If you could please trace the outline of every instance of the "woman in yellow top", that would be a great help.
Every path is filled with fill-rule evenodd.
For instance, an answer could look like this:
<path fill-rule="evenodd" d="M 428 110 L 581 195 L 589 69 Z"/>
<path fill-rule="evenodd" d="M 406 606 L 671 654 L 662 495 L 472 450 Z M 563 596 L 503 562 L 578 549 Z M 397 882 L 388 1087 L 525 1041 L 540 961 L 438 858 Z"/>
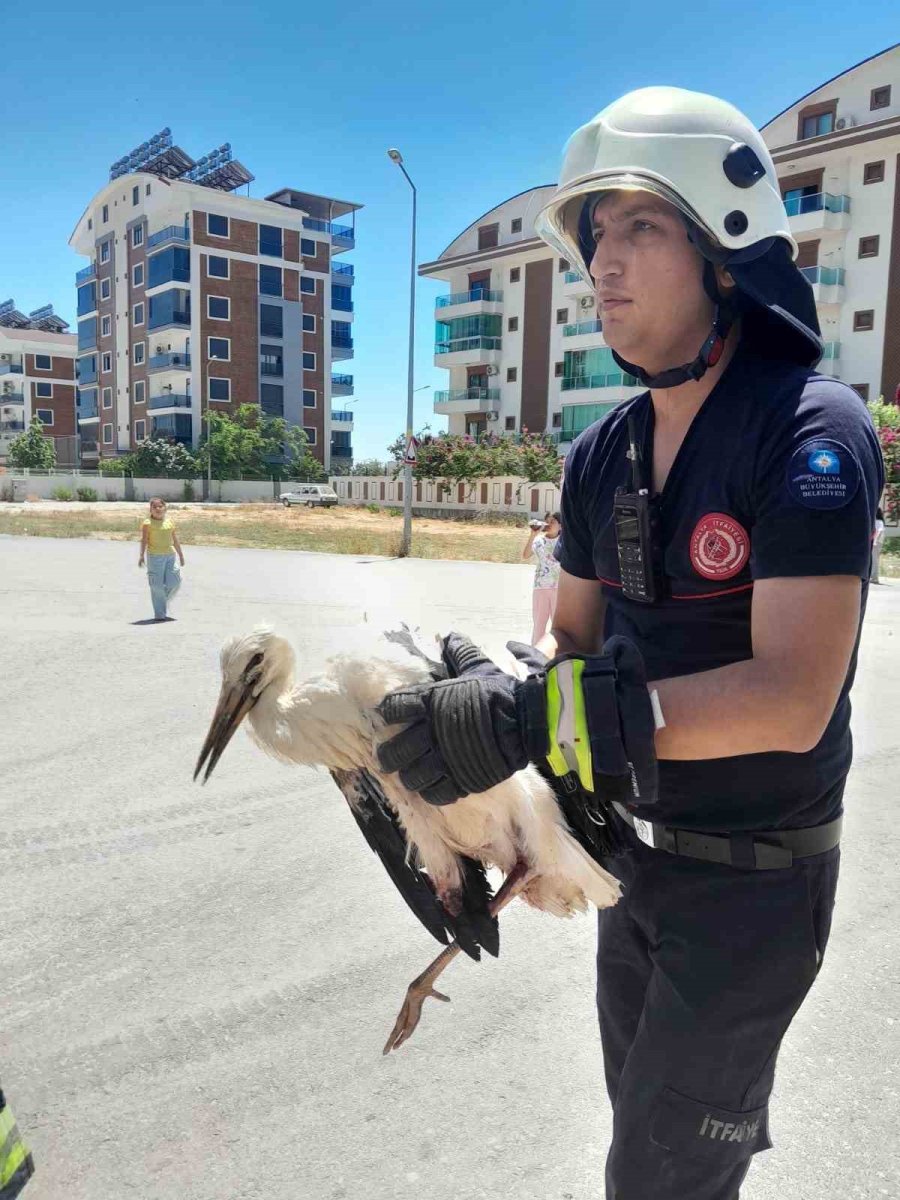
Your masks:
<path fill-rule="evenodd" d="M 166 516 L 166 502 L 158 497 L 150 499 L 150 517 L 143 520 L 139 562 L 138 566 L 143 567 L 146 555 L 148 576 L 155 619 L 159 621 L 167 620 L 167 605 L 180 587 L 181 579 L 179 571 L 175 564 L 176 551 L 182 568 L 184 565 L 184 555 L 175 530 L 174 522 Z"/>

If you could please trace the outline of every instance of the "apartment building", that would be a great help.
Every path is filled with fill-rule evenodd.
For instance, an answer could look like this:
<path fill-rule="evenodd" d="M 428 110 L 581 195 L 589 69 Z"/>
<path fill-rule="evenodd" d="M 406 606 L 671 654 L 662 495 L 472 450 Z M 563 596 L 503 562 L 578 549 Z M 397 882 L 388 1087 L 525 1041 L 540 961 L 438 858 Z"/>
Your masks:
<path fill-rule="evenodd" d="M 450 433 L 519 432 L 551 432 L 564 452 L 579 433 L 615 405 L 640 391 L 633 377 L 621 372 L 605 342 L 592 291 L 568 261 L 555 255 L 534 233 L 534 217 L 555 191 L 553 184 L 527 190 L 503 202 L 467 227 L 436 260 L 419 266 L 420 276 L 446 281 L 450 288 L 436 302 L 435 365 L 449 370 L 448 386 L 434 394 L 434 413 L 448 416 Z"/>
<path fill-rule="evenodd" d="M 54 441 L 58 466 L 77 466 L 79 461 L 76 419 L 76 386 L 75 381 L 76 337 L 66 332 L 68 324 L 54 313 L 51 304 L 27 314 L 19 311 L 12 299 L 0 304 L 0 464 L 5 464 L 9 444 L 27 428 L 35 415 L 42 421 L 45 436 Z"/>
<path fill-rule="evenodd" d="M 800 246 L 799 262 L 814 288 L 826 353 L 821 369 L 854 386 L 864 397 L 894 400 L 900 381 L 900 46 L 895 46 L 854 66 L 810 92 L 767 124 L 762 131 L 775 161 L 792 233 Z"/>
<path fill-rule="evenodd" d="M 89 202 L 70 239 L 70 246 L 91 261 L 77 273 L 79 427 L 85 442 L 95 441 L 98 457 L 124 454 L 152 435 L 197 446 L 209 411 L 231 411 L 248 402 L 305 430 L 314 455 L 329 468 L 333 432 L 350 435 L 353 425 L 346 410 L 332 418 L 332 397 L 352 395 L 353 377 L 342 372 L 333 380 L 332 365 L 353 357 L 353 266 L 337 259 L 355 245 L 355 212 L 362 206 L 286 187 L 261 200 L 237 193 L 254 179 L 226 145 L 195 162 L 164 131 L 112 166 L 109 183 Z"/>

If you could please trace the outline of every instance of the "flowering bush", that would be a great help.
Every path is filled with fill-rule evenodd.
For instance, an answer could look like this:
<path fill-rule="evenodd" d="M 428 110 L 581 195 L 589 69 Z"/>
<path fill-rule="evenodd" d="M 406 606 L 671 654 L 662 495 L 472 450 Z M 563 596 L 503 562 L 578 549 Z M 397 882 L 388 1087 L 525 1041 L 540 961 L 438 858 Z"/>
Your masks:
<path fill-rule="evenodd" d="M 440 490 L 449 491 L 454 483 L 470 483 L 480 479 L 503 476 L 521 477 L 531 483 L 548 482 L 557 484 L 561 476 L 561 463 L 557 447 L 546 434 L 531 434 L 524 430 L 521 435 L 485 434 L 480 436 L 441 434 L 434 436 L 423 431 L 419 436 L 417 459 L 413 472 L 415 479 L 437 480 Z M 396 475 L 400 471 L 406 438 L 400 436 L 388 449 L 397 462 Z"/>
<path fill-rule="evenodd" d="M 900 521 L 900 407 L 894 404 L 887 404 L 880 399 L 868 406 L 877 430 L 885 466 L 885 477 L 884 508 L 886 520 L 892 523 Z"/>

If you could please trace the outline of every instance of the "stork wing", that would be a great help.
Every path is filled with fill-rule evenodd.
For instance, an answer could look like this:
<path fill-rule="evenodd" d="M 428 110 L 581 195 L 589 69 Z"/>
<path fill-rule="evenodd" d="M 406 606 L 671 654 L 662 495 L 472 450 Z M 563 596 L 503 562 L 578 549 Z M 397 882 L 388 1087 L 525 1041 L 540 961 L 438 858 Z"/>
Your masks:
<path fill-rule="evenodd" d="M 332 770 L 331 775 L 347 800 L 351 811 L 371 849 L 378 855 L 395 885 L 409 907 L 435 939 L 446 946 L 450 934 L 472 959 L 479 961 L 481 947 L 494 956 L 499 953 L 499 935 L 497 921 L 488 910 L 492 892 L 481 863 L 465 857 L 460 858 L 463 874 L 463 908 L 458 916 L 449 913 L 439 899 L 428 876 L 413 860 L 401 825 L 388 804 L 377 777 L 366 769 Z"/>

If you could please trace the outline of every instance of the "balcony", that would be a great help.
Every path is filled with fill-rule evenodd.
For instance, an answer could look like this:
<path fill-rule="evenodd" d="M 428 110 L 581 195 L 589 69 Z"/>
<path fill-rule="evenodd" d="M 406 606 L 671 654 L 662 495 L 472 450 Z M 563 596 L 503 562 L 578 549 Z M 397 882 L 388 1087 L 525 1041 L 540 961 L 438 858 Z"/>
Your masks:
<path fill-rule="evenodd" d="M 352 462 L 353 454 L 353 450 L 352 446 L 331 446 L 331 458 L 333 463 L 339 463 L 343 464 L 348 462 Z"/>
<path fill-rule="evenodd" d="M 434 365 L 447 368 L 455 366 L 482 365 L 500 365 L 502 338 L 494 336 L 476 336 L 467 338 L 460 338 L 447 341 L 436 341 Z"/>
<path fill-rule="evenodd" d="M 99 446 L 97 441 L 82 438 L 80 445 L 81 454 L 83 458 L 88 457 L 99 457 Z"/>
<path fill-rule="evenodd" d="M 190 230 L 186 227 L 172 225 L 164 228 L 148 236 L 146 244 L 148 250 L 169 243 L 177 243 L 186 244 L 190 242 Z"/>
<path fill-rule="evenodd" d="M 96 277 L 97 271 L 96 261 L 92 261 L 88 266 L 80 270 L 76 274 L 76 286 Z"/>
<path fill-rule="evenodd" d="M 11 404 L 24 404 L 24 392 L 11 390 L 8 391 L 4 390 L 0 395 L 0 404 L 4 405 Z M 39 403 L 36 399 L 35 406 L 38 406 Z"/>
<path fill-rule="evenodd" d="M 435 303 L 435 319 L 444 322 L 460 318 L 502 313 L 503 291 L 476 287 L 468 291 L 450 294 L 438 297 Z"/>
<path fill-rule="evenodd" d="M 189 353 L 163 353 L 150 357 L 148 364 L 149 372 L 172 369 L 189 371 L 191 367 L 191 358 Z"/>
<path fill-rule="evenodd" d="M 850 198 L 845 195 L 836 195 L 829 193 L 818 193 L 806 196 L 790 196 L 784 201 L 791 233 L 795 236 L 826 230 L 843 230 L 849 228 L 850 218 Z"/>
<path fill-rule="evenodd" d="M 821 373 L 839 378 L 841 351 L 841 343 L 837 341 L 824 342 L 824 349 L 822 358 L 819 363 L 817 369 Z"/>
<path fill-rule="evenodd" d="M 349 439 L 350 434 L 354 428 L 354 413 L 350 410 L 343 410 L 333 409 L 331 412 L 331 426 L 333 430 L 343 436 L 339 440 Z"/>
<path fill-rule="evenodd" d="M 260 362 L 260 373 L 262 376 L 283 377 L 284 372 L 282 361 L 273 362 L 267 361 Z"/>
<path fill-rule="evenodd" d="M 0 376 L 10 374 L 23 374 L 23 364 L 9 361 L 10 362 L 0 362 Z"/>
<path fill-rule="evenodd" d="M 353 375 L 345 374 L 340 374 L 331 376 L 332 396 L 345 397 L 353 395 L 354 387 L 354 379 Z"/>
<path fill-rule="evenodd" d="M 319 232 L 330 233 L 334 251 L 340 251 L 355 247 L 355 232 L 353 227 L 343 226 L 323 220 L 309 217 L 302 217 L 302 223 L 304 228 Z"/>
<path fill-rule="evenodd" d="M 332 359 L 337 361 L 348 359 L 353 357 L 353 339 L 345 335 L 333 335 L 331 340 L 332 352 Z"/>
<path fill-rule="evenodd" d="M 332 296 L 332 302 L 331 304 L 332 310 L 352 315 L 354 311 L 354 306 L 353 301 L 342 297 L 336 297 Z"/>
<path fill-rule="evenodd" d="M 498 412 L 500 405 L 500 388 L 491 388 L 474 387 L 460 390 L 437 391 L 434 396 L 434 413 L 441 415 L 463 415 L 473 413 L 481 413 Z"/>
<path fill-rule="evenodd" d="M 801 273 L 811 284 L 815 301 L 819 304 L 839 304 L 844 300 L 844 294 L 845 272 L 843 268 L 815 266 L 801 268 Z"/>
<path fill-rule="evenodd" d="M 159 312 L 154 312 L 154 301 L 159 297 L 153 297 L 150 303 L 151 309 L 148 324 L 149 330 L 158 331 L 172 326 L 181 327 L 190 326 L 191 320 L 189 311 L 160 306 Z"/>
<path fill-rule="evenodd" d="M 561 385 L 562 391 L 605 388 L 630 388 L 639 386 L 638 380 L 633 376 L 620 371 L 616 372 L 580 376 L 562 377 Z"/>
<path fill-rule="evenodd" d="M 94 405 L 83 405 L 78 408 L 77 418 L 80 424 L 99 420 L 99 412 L 95 401 Z"/>
<path fill-rule="evenodd" d="M 332 410 L 331 416 L 332 422 L 349 423 L 353 423 L 354 416 L 351 410 Z"/>
<path fill-rule="evenodd" d="M 595 318 L 595 319 L 569 324 L 563 325 L 563 337 L 574 337 L 601 334 L 603 327 L 602 320 Z"/>
<path fill-rule="evenodd" d="M 355 281 L 355 270 L 352 264 L 347 264 L 333 263 L 331 269 L 332 283 L 342 286 L 352 286 Z"/>
<path fill-rule="evenodd" d="M 0 436 L 5 435 L 12 436 L 25 431 L 25 424 L 24 419 L 12 418 L 0 419 Z"/>
<path fill-rule="evenodd" d="M 593 291 L 593 287 L 592 282 L 584 280 L 579 272 L 571 270 L 564 273 L 563 282 L 563 290 L 569 294 L 576 294 Z"/>
<path fill-rule="evenodd" d="M 192 399 L 190 395 L 165 392 L 157 396 L 151 397 L 148 403 L 149 409 L 154 411 L 174 409 L 190 409 L 192 406 Z"/>
<path fill-rule="evenodd" d="M 616 400 L 608 402 L 592 403 L 583 403 L 563 405 L 561 415 L 562 427 L 554 439 L 558 445 L 570 443 L 585 429 L 614 409 L 621 401 Z"/>

